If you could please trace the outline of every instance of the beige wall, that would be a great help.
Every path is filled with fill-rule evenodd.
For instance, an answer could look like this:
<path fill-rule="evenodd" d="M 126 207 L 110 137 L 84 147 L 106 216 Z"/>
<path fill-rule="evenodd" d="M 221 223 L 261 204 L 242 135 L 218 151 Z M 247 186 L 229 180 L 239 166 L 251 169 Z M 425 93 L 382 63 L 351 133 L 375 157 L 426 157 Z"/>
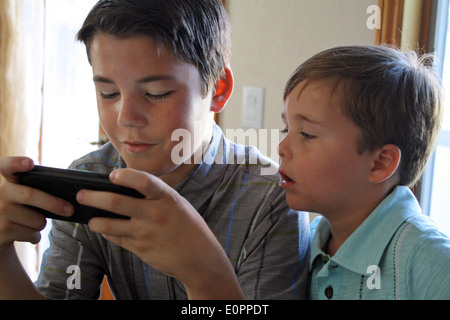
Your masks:
<path fill-rule="evenodd" d="M 379 0 L 226 0 L 227 9 L 229 13 L 233 30 L 233 50 L 232 67 L 235 77 L 235 91 L 227 107 L 220 116 L 220 126 L 224 129 L 230 129 L 241 128 L 242 91 L 244 86 L 257 86 L 265 88 L 265 104 L 264 127 L 268 129 L 282 129 L 280 114 L 282 107 L 282 95 L 285 83 L 297 66 L 315 53 L 333 46 L 355 44 L 373 44 L 375 40 L 375 30 L 369 30 L 366 23 L 369 16 L 367 9 L 370 5 L 377 4 Z"/>

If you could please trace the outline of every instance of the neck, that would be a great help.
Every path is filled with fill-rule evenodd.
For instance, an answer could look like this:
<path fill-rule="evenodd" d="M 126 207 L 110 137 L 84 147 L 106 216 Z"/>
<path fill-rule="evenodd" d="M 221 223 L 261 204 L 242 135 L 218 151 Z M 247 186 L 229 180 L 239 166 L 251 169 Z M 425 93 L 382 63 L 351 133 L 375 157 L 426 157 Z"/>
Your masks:
<path fill-rule="evenodd" d="M 353 203 L 353 207 L 346 207 L 328 214 L 324 214 L 324 216 L 329 222 L 331 233 L 330 239 L 326 248 L 322 249 L 331 256 L 335 255 L 338 250 L 347 239 L 369 216 L 392 190 L 391 188 L 386 189 L 384 188 L 378 190 L 374 188 L 371 192 L 367 192 L 365 197 L 359 197 L 360 200 Z"/>
<path fill-rule="evenodd" d="M 330 238 L 327 247 L 323 250 L 331 256 L 334 256 L 340 247 L 347 239 L 362 223 L 370 214 L 372 212 L 358 212 L 348 215 L 341 219 L 333 219 L 333 221 L 329 221 L 331 232 Z"/>

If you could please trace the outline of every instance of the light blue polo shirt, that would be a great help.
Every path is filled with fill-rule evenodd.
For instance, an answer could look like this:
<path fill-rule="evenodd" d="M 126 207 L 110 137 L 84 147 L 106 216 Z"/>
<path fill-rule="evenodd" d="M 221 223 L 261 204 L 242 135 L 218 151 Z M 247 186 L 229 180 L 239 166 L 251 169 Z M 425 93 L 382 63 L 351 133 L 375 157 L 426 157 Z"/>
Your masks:
<path fill-rule="evenodd" d="M 312 243 L 310 269 L 311 275 L 309 293 L 309 299 L 341 300 L 368 299 L 388 300 L 395 299 L 450 299 L 450 238 L 438 230 L 435 224 L 426 216 L 421 213 L 421 209 L 414 195 L 408 188 L 399 186 L 386 198 L 342 245 L 332 258 L 322 250 L 331 235 L 328 221 L 322 217 L 316 218 L 311 225 Z"/>

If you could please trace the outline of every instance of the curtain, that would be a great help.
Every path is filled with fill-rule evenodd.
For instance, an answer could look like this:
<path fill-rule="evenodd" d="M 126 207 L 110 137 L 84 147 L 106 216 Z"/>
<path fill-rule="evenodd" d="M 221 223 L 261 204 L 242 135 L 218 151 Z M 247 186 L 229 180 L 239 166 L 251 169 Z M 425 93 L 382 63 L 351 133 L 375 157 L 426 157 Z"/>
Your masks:
<path fill-rule="evenodd" d="M 17 23 L 22 19 L 22 11 L 23 1 L 17 0 L 1 0 L 0 5 L 0 78 L 0 157 L 21 154 L 24 149 L 24 134 L 26 126 L 20 125 L 20 115 L 23 114 L 24 98 L 20 93 L 24 91 L 24 75 L 22 63 L 23 59 L 23 38 L 21 35 L 21 24 Z"/>
<path fill-rule="evenodd" d="M 376 44 L 388 44 L 397 46 L 404 50 L 414 50 L 418 49 L 424 52 L 429 52 L 429 41 L 432 12 L 432 0 L 379 0 L 379 6 L 381 10 L 381 28 L 377 30 L 376 39 Z"/>
<path fill-rule="evenodd" d="M 0 0 L 0 159 L 7 156 L 26 155 L 38 163 L 42 99 L 43 46 L 43 13 L 44 1 L 34 0 Z M 16 243 L 16 250 L 21 261 L 28 273 L 33 279 L 37 274 L 37 258 L 36 247 L 30 244 L 22 243 Z"/>
<path fill-rule="evenodd" d="M 40 120 L 42 105 L 42 91 L 43 39 L 43 11 L 44 1 L 34 0 L 1 0 L 0 5 L 0 142 L 0 158 L 15 155 L 27 155 L 37 162 L 39 155 Z"/>

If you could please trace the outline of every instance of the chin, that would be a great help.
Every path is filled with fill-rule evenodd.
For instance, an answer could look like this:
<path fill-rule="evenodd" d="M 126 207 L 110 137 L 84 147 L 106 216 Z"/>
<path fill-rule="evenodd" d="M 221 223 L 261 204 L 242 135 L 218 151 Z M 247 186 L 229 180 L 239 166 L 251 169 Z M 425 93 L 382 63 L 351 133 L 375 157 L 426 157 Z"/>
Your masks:
<path fill-rule="evenodd" d="M 165 174 L 168 172 L 172 171 L 173 169 L 172 167 L 168 167 L 165 165 L 163 165 L 159 162 L 155 163 L 151 161 L 147 158 L 145 159 L 139 159 L 127 158 L 129 159 L 124 159 L 128 167 L 135 170 L 143 171 L 155 176 L 160 176 Z"/>
<path fill-rule="evenodd" d="M 288 205 L 291 209 L 296 210 L 303 211 L 301 204 L 301 203 L 298 198 L 293 195 L 289 195 L 287 192 L 286 197 L 286 201 Z"/>
<path fill-rule="evenodd" d="M 314 210 L 314 206 L 311 205 L 309 201 L 307 201 L 301 197 L 292 193 L 286 193 L 286 201 L 289 207 L 294 210 L 308 212 L 315 212 Z"/>

